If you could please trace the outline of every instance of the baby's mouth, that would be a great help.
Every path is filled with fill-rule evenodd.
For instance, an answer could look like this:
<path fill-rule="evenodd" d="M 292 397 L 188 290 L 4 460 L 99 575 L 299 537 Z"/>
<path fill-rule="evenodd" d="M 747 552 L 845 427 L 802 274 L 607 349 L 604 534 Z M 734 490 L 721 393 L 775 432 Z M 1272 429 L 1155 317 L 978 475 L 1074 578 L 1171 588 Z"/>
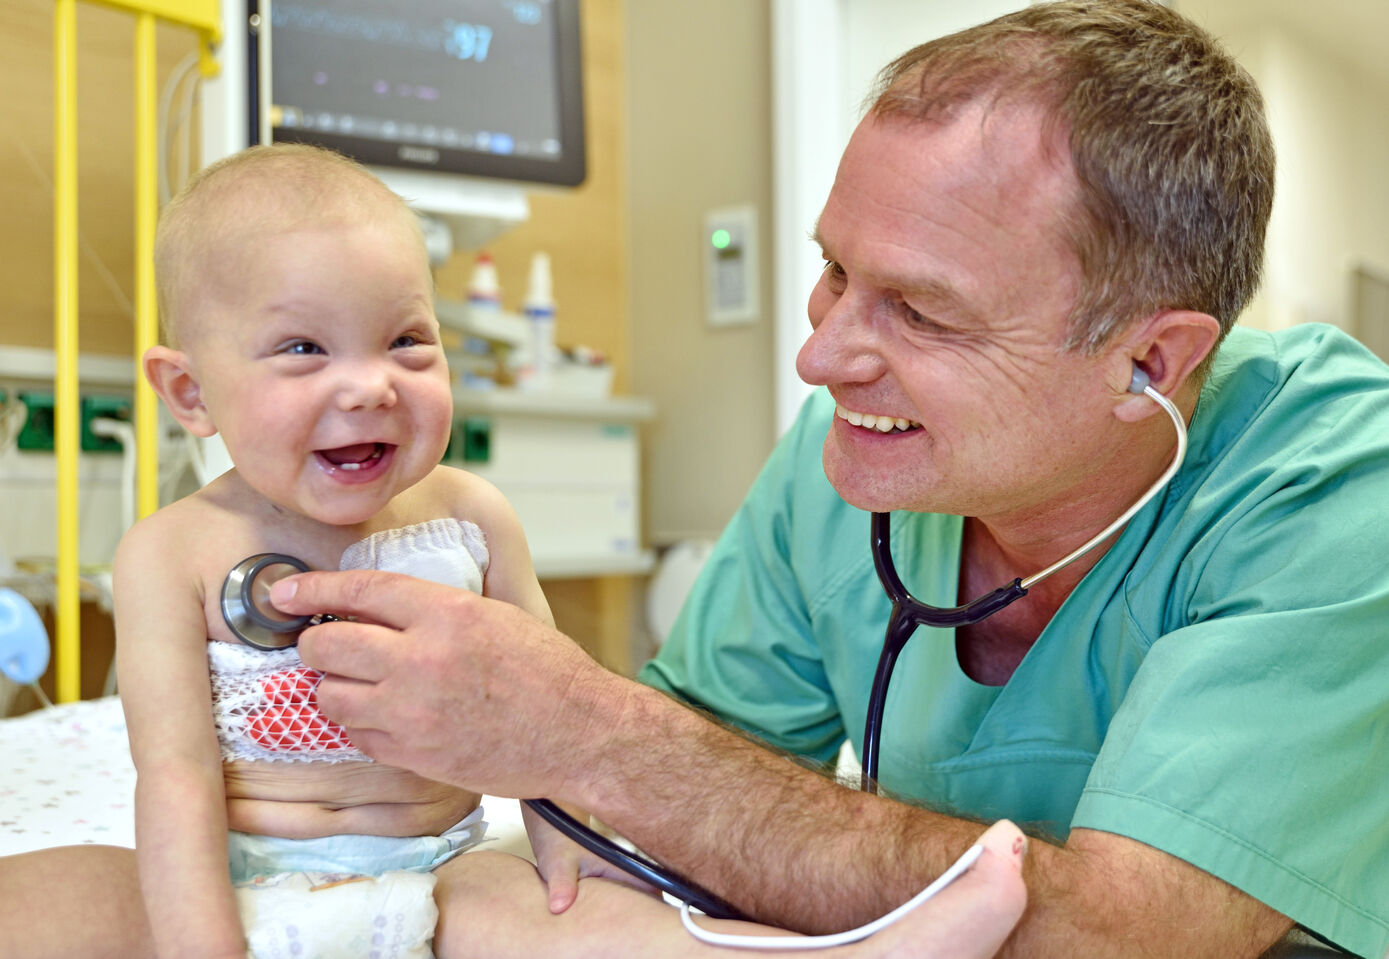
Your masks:
<path fill-rule="evenodd" d="M 379 442 L 348 445 L 337 448 L 318 451 L 319 455 L 335 468 L 347 471 L 357 471 L 369 468 L 381 460 L 387 450 L 387 445 Z"/>

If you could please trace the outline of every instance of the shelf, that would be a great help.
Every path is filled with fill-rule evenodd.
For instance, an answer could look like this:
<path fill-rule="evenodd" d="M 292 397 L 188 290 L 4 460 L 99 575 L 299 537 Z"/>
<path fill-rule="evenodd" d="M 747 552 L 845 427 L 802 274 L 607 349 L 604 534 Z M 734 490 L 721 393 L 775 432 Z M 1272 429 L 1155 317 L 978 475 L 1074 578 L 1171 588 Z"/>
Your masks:
<path fill-rule="evenodd" d="M 577 579 L 601 576 L 638 575 L 650 572 L 656 563 L 654 551 L 644 550 L 635 554 L 625 555 L 591 555 L 581 556 L 547 555 L 541 554 L 534 557 L 535 571 L 538 579 Z"/>
<path fill-rule="evenodd" d="M 453 392 L 456 413 L 508 414 L 512 415 L 570 419 L 601 420 L 611 422 L 641 422 L 653 419 L 655 414 L 653 401 L 640 397 L 624 396 L 595 397 L 591 396 L 533 392 L 511 389 L 477 390 L 455 386 Z"/>

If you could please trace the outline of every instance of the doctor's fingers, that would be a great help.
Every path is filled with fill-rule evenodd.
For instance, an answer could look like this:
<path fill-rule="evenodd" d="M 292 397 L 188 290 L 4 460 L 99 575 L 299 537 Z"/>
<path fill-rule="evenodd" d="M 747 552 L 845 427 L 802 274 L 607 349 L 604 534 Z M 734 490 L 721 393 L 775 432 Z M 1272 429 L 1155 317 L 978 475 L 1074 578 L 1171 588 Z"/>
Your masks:
<path fill-rule="evenodd" d="M 371 683 L 379 682 L 398 669 L 407 647 L 400 632 L 391 628 L 373 624 L 341 620 L 325 622 L 305 629 L 299 637 L 298 648 L 305 665 L 334 677 L 341 677 Z"/>
<path fill-rule="evenodd" d="M 271 603 L 280 611 L 297 615 L 325 613 L 403 628 L 419 621 L 431 607 L 455 594 L 468 594 L 437 584 L 400 574 L 368 570 L 316 571 L 287 577 L 274 583 L 270 592 Z"/>

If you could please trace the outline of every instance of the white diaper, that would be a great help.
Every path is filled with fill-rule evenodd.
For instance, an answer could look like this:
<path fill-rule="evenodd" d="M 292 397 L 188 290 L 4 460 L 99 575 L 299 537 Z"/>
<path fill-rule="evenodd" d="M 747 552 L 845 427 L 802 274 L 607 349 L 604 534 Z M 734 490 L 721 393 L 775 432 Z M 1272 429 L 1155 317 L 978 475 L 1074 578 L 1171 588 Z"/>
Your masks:
<path fill-rule="evenodd" d="M 487 826 L 481 806 L 440 836 L 410 837 L 343 835 L 300 840 L 233 832 L 229 834 L 229 866 L 242 923 L 252 959 L 428 959 L 438 916 L 433 894 L 436 879 L 432 870 L 483 841 Z"/>
<path fill-rule="evenodd" d="M 267 878 L 252 885 L 236 887 L 235 893 L 251 959 L 432 959 L 432 941 L 439 914 L 433 896 L 436 877 L 430 873 L 398 871 L 375 877 L 344 878 L 331 874 L 295 872 Z"/>

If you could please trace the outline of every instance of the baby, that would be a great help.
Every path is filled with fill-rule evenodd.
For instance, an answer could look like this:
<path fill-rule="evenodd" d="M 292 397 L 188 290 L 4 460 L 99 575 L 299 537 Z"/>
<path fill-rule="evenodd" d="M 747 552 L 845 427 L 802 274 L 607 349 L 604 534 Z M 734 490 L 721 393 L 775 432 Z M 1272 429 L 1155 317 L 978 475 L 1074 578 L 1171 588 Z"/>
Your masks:
<path fill-rule="evenodd" d="M 145 374 L 176 420 L 198 437 L 221 434 L 235 467 L 204 488 L 136 524 L 118 548 L 115 571 L 119 680 L 138 777 L 136 808 L 138 873 L 159 955 L 245 956 L 256 942 L 251 890 L 307 874 L 315 887 L 343 877 L 402 871 L 425 877 L 424 900 L 448 903 L 449 860 L 481 841 L 485 828 L 478 796 L 370 761 L 315 706 L 316 672 L 304 668 L 293 648 L 266 653 L 237 642 L 219 607 L 223 581 L 233 566 L 254 553 L 288 553 L 315 568 L 378 568 L 406 572 L 511 602 L 547 623 L 553 622 L 516 515 L 497 489 L 475 475 L 439 465 L 452 429 L 451 387 L 433 307 L 433 285 L 419 223 L 403 202 L 365 169 L 335 154 L 304 146 L 255 147 L 205 169 L 163 213 L 156 240 L 156 274 L 168 345 L 152 347 L 143 358 Z M 542 875 L 569 883 L 610 869 L 542 825 L 528 823 Z M 366 943 L 383 931 L 340 929 L 343 942 Z M 293 954 L 323 947 L 301 941 L 282 945 Z"/>

